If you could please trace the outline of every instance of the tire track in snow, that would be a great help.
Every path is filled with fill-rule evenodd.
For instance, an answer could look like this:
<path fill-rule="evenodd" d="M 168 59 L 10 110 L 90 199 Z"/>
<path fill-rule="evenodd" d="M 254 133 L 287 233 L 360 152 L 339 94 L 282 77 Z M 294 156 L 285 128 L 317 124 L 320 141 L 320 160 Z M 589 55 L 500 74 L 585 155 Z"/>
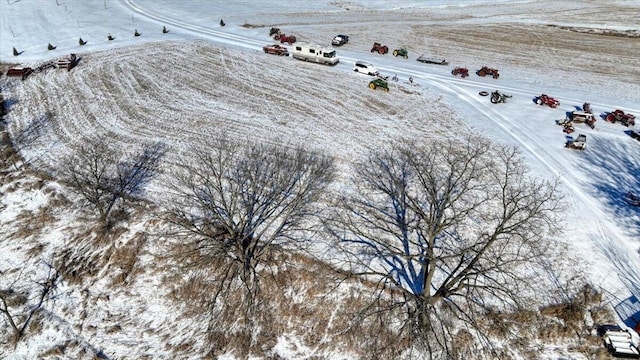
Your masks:
<path fill-rule="evenodd" d="M 177 19 L 151 12 L 150 10 L 141 7 L 130 0 L 120 0 L 121 4 L 128 8 L 133 12 L 147 19 L 166 25 L 188 31 L 213 40 L 234 45 L 245 45 L 245 47 L 249 47 L 261 50 L 265 42 L 263 40 L 253 39 L 231 33 L 220 31 L 186 22 Z"/>

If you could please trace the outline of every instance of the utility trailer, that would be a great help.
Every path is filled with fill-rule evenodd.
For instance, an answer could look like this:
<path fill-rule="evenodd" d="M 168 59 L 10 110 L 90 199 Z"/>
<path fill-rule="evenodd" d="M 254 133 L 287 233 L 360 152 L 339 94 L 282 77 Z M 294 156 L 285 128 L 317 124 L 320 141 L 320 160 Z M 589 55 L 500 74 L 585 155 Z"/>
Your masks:
<path fill-rule="evenodd" d="M 445 59 L 439 58 L 422 55 L 417 58 L 417 61 L 430 64 L 444 65 L 448 65 L 448 63 Z"/>
<path fill-rule="evenodd" d="M 603 344 L 608 351 L 613 357 L 637 359 L 640 359 L 640 351 L 634 341 L 632 334 L 628 329 L 623 329 L 615 325 L 604 325 L 599 327 L 598 334 L 602 336 L 603 340 Z"/>

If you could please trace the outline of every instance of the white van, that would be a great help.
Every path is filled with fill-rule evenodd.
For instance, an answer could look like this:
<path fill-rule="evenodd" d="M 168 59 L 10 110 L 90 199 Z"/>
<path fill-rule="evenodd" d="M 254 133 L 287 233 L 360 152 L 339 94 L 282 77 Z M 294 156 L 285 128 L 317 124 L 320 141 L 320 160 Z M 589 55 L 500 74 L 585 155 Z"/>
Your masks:
<path fill-rule="evenodd" d="M 292 56 L 297 59 L 306 61 L 310 61 L 328 65 L 335 65 L 339 63 L 339 59 L 334 48 L 320 46 L 311 44 L 295 43 L 292 47 Z"/>
<path fill-rule="evenodd" d="M 354 65 L 353 71 L 357 72 L 372 76 L 376 76 L 380 73 L 379 72 L 374 66 L 368 63 L 361 61 L 357 61 Z"/>

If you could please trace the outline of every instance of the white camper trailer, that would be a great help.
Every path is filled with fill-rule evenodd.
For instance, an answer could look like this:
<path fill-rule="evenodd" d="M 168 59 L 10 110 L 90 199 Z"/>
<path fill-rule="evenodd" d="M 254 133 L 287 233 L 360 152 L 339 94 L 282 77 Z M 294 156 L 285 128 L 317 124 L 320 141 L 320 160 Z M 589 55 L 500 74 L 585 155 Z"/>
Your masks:
<path fill-rule="evenodd" d="M 328 65 L 336 65 L 339 61 L 335 51 L 333 48 L 320 46 L 311 44 L 295 43 L 292 47 L 292 56 L 297 59 L 307 61 L 315 62 Z"/>

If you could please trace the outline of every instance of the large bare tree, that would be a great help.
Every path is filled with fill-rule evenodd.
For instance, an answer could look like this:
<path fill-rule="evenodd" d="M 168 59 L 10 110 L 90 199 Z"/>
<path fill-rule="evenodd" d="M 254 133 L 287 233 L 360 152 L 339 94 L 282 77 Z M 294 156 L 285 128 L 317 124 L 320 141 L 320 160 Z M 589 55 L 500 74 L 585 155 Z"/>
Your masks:
<path fill-rule="evenodd" d="M 126 154 L 118 147 L 110 143 L 105 136 L 82 143 L 77 150 L 63 158 L 60 168 L 62 178 L 69 182 L 73 188 L 79 193 L 84 201 L 95 209 L 101 222 L 107 225 L 111 224 L 113 211 L 116 206 L 139 197 L 148 181 L 157 175 L 159 163 L 165 152 L 164 144 L 158 143 L 144 145 L 137 153 Z"/>
<path fill-rule="evenodd" d="M 351 191 L 338 201 L 345 207 L 330 225 L 338 245 L 347 255 L 352 272 L 377 282 L 380 292 L 366 314 L 380 314 L 391 311 L 400 311 L 400 334 L 413 340 L 434 358 L 452 357 L 456 354 L 450 343 L 458 330 L 471 331 L 483 340 L 483 314 L 498 309 L 517 308 L 525 297 L 526 289 L 540 279 L 536 275 L 536 263 L 546 259 L 551 248 L 548 235 L 558 230 L 558 213 L 563 208 L 555 183 L 534 178 L 527 173 L 525 164 L 515 148 L 495 145 L 482 139 L 471 138 L 459 140 L 440 140 L 419 144 L 396 144 L 390 149 L 373 152 L 367 162 L 357 167 Z"/>
<path fill-rule="evenodd" d="M 209 299 L 213 305 L 228 302 L 231 308 L 243 311 L 247 319 L 254 313 L 260 291 L 260 273 L 283 259 L 282 255 L 295 248 L 300 249 L 311 239 L 320 227 L 318 217 L 324 207 L 318 205 L 333 177 L 334 168 L 332 159 L 324 155 L 282 145 L 244 144 L 221 137 L 212 140 L 205 146 L 193 149 L 170 183 L 173 193 L 169 198 L 170 221 L 176 225 L 174 235 L 181 239 L 183 264 L 206 268 L 209 273 L 214 289 Z M 244 289 L 242 298 L 236 293 L 239 287 Z"/>

